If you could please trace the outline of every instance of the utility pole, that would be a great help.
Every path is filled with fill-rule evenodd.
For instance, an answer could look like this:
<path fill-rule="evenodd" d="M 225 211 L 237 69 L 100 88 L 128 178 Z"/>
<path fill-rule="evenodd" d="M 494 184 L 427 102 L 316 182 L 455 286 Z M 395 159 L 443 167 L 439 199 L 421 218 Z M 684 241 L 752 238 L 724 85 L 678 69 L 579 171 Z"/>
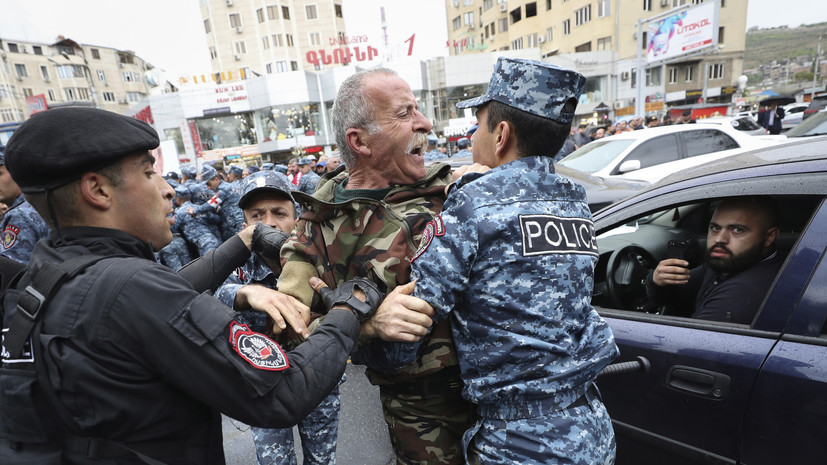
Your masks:
<path fill-rule="evenodd" d="M 819 61 L 821 53 L 821 46 L 823 34 L 820 34 L 818 43 L 817 52 L 814 62 L 813 74 L 814 74 L 812 87 L 811 92 L 811 101 L 813 101 L 816 87 L 817 77 L 819 70 Z"/>

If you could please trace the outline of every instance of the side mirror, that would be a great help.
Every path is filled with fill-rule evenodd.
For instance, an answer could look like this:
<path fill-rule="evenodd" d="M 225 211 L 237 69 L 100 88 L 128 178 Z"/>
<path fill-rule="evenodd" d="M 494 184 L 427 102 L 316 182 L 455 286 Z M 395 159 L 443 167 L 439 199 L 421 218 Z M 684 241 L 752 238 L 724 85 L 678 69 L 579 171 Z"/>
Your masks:
<path fill-rule="evenodd" d="M 641 169 L 641 164 L 640 160 L 629 160 L 622 162 L 617 171 L 622 174 L 634 171 Z"/>

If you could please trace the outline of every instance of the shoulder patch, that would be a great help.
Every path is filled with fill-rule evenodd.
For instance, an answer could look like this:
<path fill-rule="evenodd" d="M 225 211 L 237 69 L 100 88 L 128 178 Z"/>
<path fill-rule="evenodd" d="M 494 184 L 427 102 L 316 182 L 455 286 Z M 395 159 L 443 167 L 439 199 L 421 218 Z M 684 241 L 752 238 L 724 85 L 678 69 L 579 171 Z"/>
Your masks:
<path fill-rule="evenodd" d="M 420 245 L 411 260 L 412 262 L 425 252 L 431 243 L 434 237 L 445 235 L 445 229 L 444 224 L 440 216 L 437 215 L 427 224 L 422 233 L 421 241 Z"/>
<path fill-rule="evenodd" d="M 280 371 L 289 368 L 289 363 L 283 349 L 275 342 L 262 334 L 251 331 L 247 325 L 232 321 L 230 328 L 230 342 L 237 353 L 246 361 L 258 369 L 274 371 Z"/>
<path fill-rule="evenodd" d="M 522 236 L 522 255 L 527 256 L 551 254 L 563 254 L 567 253 L 584 254 L 598 256 L 597 242 L 594 236 L 594 226 L 592 220 L 581 218 L 567 218 L 550 215 L 519 215 L 520 225 Z"/>
<path fill-rule="evenodd" d="M 14 225 L 8 224 L 3 232 L 3 248 L 8 249 L 14 245 L 18 236 L 20 229 Z"/>

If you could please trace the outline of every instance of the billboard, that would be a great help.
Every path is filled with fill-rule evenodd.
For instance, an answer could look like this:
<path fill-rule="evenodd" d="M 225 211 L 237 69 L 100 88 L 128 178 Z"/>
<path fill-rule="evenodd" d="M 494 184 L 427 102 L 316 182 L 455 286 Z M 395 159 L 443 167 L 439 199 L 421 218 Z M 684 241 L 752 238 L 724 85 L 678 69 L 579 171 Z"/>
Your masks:
<path fill-rule="evenodd" d="M 708 48 L 717 46 L 718 36 L 718 23 L 719 1 L 708 1 L 701 4 L 649 22 L 648 26 L 647 63 L 651 64 L 657 62 L 674 59 L 690 53 L 694 53 Z"/>

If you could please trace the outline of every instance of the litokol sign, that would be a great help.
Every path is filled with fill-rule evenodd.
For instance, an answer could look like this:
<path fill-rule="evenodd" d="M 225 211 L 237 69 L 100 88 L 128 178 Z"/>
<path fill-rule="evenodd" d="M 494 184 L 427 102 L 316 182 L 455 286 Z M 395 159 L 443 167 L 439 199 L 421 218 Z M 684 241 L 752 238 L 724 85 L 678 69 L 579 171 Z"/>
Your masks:
<path fill-rule="evenodd" d="M 683 55 L 695 52 L 718 45 L 718 24 L 719 2 L 713 1 L 701 4 L 649 22 L 648 26 L 647 63 L 652 63 L 677 58 Z"/>

